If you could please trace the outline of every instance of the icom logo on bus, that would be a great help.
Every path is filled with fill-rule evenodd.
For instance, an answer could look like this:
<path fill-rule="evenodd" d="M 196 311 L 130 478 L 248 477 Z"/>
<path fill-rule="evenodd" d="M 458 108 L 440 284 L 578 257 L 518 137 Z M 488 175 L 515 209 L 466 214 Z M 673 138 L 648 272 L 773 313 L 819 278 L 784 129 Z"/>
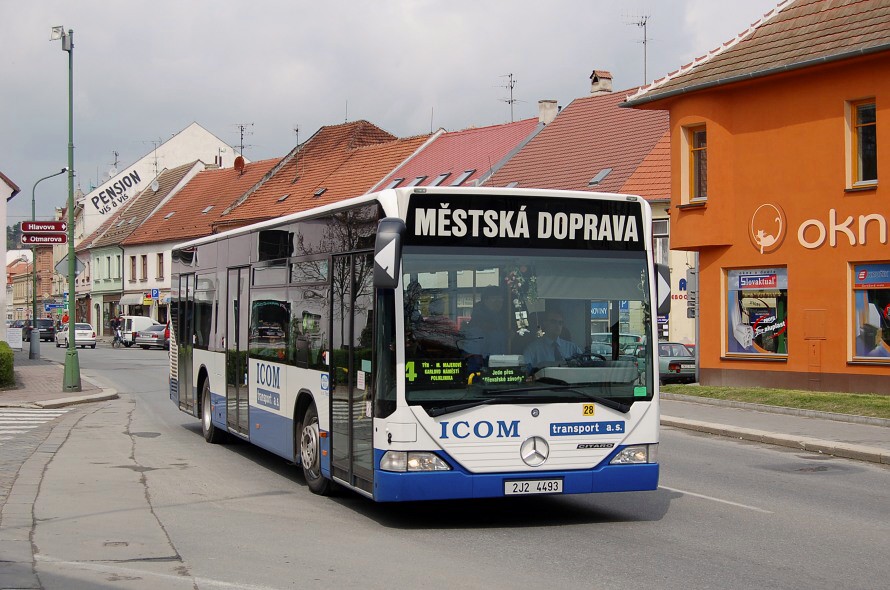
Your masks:
<path fill-rule="evenodd" d="M 272 391 L 263 387 L 280 388 L 280 372 L 281 368 L 260 362 L 256 362 L 257 404 L 276 410 L 280 410 L 280 393 L 276 391 Z"/>
<path fill-rule="evenodd" d="M 495 424 L 489 421 L 483 420 L 472 424 L 467 421 L 461 421 L 453 422 L 444 421 L 440 423 L 441 430 L 440 435 L 440 439 L 448 439 L 452 437 L 460 439 L 466 439 L 472 435 L 478 438 L 519 438 L 519 421 L 515 420 L 509 423 L 500 420 Z"/>

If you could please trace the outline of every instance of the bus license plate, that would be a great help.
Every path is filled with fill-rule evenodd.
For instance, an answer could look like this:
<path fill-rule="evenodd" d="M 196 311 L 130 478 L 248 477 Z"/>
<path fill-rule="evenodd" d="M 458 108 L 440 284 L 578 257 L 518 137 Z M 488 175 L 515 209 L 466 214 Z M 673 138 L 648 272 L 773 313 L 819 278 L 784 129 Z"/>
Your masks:
<path fill-rule="evenodd" d="M 563 479 L 540 479 L 538 480 L 512 480 L 504 482 L 504 491 L 505 495 L 555 494 L 563 492 Z"/>

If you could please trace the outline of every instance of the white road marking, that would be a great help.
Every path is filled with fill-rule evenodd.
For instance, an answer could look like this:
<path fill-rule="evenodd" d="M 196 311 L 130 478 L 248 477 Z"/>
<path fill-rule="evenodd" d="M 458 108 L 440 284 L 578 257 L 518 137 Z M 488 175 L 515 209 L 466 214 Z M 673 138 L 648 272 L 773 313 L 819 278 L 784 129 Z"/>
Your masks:
<path fill-rule="evenodd" d="M 660 485 L 658 488 L 682 494 L 726 504 L 746 509 L 768 514 L 772 514 L 773 512 L 756 507 L 735 502 L 705 495 Z"/>

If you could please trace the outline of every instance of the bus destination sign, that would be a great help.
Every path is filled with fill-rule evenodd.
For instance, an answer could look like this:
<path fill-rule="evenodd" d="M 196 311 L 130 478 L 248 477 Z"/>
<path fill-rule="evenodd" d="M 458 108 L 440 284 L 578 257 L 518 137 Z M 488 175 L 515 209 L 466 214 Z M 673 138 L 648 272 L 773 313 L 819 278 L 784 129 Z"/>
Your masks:
<path fill-rule="evenodd" d="M 637 200 L 595 200 L 537 197 L 508 196 L 493 194 L 416 194 L 412 195 L 406 219 L 406 243 L 412 245 L 442 246 L 555 248 L 564 249 L 641 251 L 645 249 L 641 202 Z"/>

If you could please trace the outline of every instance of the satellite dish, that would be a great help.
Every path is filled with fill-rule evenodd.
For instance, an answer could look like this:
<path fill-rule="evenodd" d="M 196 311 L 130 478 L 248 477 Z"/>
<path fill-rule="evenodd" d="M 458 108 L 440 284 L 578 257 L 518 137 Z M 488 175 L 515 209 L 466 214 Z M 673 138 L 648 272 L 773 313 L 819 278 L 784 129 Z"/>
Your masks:
<path fill-rule="evenodd" d="M 115 166 L 111 166 L 108 171 L 108 174 L 109 178 L 116 176 L 118 173 L 118 171 Z"/>
<path fill-rule="evenodd" d="M 155 180 L 153 180 L 150 186 L 153 192 L 157 192 L 159 188 L 159 184 L 156 178 Z"/>
<path fill-rule="evenodd" d="M 235 158 L 234 162 L 234 166 L 235 170 L 239 172 L 243 172 L 245 164 L 244 159 L 243 157 L 239 155 Z"/>

